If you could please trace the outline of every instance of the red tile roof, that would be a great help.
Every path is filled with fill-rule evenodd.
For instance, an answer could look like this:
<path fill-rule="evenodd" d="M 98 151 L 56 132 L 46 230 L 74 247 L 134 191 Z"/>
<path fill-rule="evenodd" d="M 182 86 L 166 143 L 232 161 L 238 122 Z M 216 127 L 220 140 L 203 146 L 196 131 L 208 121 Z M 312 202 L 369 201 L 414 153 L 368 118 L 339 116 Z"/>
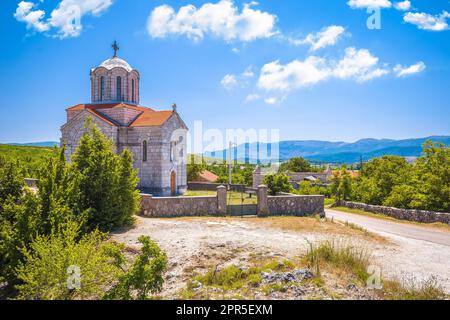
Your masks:
<path fill-rule="evenodd" d="M 203 170 L 199 175 L 197 179 L 196 180 L 200 182 L 208 182 L 213 183 L 217 182 L 217 181 L 219 177 L 215 174 L 213 173 L 208 170 Z"/>
<path fill-rule="evenodd" d="M 150 108 L 123 103 L 111 103 L 107 104 L 79 104 L 74 106 L 67 109 L 67 111 L 79 111 L 86 110 L 112 125 L 119 125 L 113 122 L 113 120 L 108 118 L 97 110 L 105 109 L 120 108 L 126 108 L 135 110 L 141 112 L 133 122 L 128 126 L 132 127 L 159 126 L 165 123 L 175 111 L 156 111 Z"/>

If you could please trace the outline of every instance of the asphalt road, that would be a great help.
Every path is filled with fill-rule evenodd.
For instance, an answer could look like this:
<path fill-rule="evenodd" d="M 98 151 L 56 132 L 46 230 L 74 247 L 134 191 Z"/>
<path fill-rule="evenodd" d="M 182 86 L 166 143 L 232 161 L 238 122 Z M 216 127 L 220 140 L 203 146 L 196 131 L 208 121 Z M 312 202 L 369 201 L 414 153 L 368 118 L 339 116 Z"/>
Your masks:
<path fill-rule="evenodd" d="M 335 220 L 352 223 L 360 226 L 371 232 L 377 233 L 383 236 L 393 235 L 411 239 L 427 241 L 432 243 L 444 245 L 450 247 L 450 232 L 429 227 L 397 222 L 381 219 L 369 217 L 361 215 L 343 212 L 330 209 L 326 209 L 326 216 Z"/>

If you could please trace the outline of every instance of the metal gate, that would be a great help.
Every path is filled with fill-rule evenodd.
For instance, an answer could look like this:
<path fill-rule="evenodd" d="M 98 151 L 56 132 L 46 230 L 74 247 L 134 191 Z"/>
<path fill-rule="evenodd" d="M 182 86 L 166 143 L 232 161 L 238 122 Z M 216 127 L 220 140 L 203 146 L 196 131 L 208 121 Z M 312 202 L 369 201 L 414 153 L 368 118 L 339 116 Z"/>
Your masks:
<path fill-rule="evenodd" d="M 246 188 L 243 190 L 237 191 L 233 191 L 229 190 L 227 194 L 227 215 L 234 216 L 248 216 L 257 215 L 257 201 L 256 190 L 251 188 Z"/>

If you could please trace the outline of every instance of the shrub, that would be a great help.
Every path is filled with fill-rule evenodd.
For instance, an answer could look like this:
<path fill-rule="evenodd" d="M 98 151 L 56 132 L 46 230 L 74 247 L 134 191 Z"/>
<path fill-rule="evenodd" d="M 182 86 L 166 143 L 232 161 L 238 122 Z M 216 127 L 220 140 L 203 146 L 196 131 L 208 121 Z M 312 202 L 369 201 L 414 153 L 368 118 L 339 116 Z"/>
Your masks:
<path fill-rule="evenodd" d="M 268 190 L 271 195 L 275 195 L 280 192 L 291 192 L 292 188 L 289 177 L 284 174 L 270 174 L 265 176 L 264 180 L 264 184 L 266 184 L 268 188 Z"/>
<path fill-rule="evenodd" d="M 38 236 L 31 244 L 29 250 L 24 249 L 25 261 L 18 266 L 17 276 L 23 283 L 17 286 L 20 298 L 29 299 L 97 299 L 102 297 L 106 289 L 119 275 L 120 269 L 114 256 L 110 254 L 110 244 L 104 243 L 105 235 L 97 231 L 84 235 L 78 240 L 80 234 L 78 225 L 70 222 L 65 229 L 47 236 Z"/>
<path fill-rule="evenodd" d="M 118 282 L 105 296 L 106 299 L 116 299 L 131 300 L 134 296 L 141 300 L 148 298 L 148 293 L 156 293 L 161 291 L 163 283 L 163 274 L 167 266 L 167 259 L 165 253 L 159 248 L 157 244 L 145 236 L 140 236 L 139 241 L 142 245 L 141 253 L 139 255 L 134 261 L 132 265 L 126 273 L 118 277 Z"/>

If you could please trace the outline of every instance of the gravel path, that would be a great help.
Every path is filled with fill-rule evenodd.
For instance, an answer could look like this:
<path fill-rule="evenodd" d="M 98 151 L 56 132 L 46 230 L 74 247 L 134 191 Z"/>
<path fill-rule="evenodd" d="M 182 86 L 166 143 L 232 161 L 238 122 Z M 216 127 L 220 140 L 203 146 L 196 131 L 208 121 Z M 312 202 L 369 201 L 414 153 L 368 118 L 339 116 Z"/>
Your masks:
<path fill-rule="evenodd" d="M 327 233 L 311 233 L 288 231 L 266 226 L 259 223 L 257 218 L 226 218 L 154 219 L 138 217 L 136 227 L 127 231 L 113 234 L 112 239 L 132 247 L 138 245 L 137 239 L 141 235 L 148 235 L 166 251 L 169 261 L 169 270 L 167 274 L 163 293 L 164 297 L 176 297 L 178 292 L 185 286 L 186 276 L 184 272 L 186 268 L 199 266 L 216 261 L 227 261 L 231 263 L 238 264 L 248 258 L 249 254 L 256 254 L 268 257 L 276 257 L 295 258 L 304 253 L 308 248 L 308 241 L 315 242 L 338 238 L 342 240 L 365 248 L 372 253 L 375 263 L 382 268 L 384 276 L 389 278 L 425 280 L 434 275 L 448 293 L 450 290 L 450 246 L 380 232 L 383 236 L 387 236 L 391 242 L 369 241 L 360 237 L 338 236 Z"/>

